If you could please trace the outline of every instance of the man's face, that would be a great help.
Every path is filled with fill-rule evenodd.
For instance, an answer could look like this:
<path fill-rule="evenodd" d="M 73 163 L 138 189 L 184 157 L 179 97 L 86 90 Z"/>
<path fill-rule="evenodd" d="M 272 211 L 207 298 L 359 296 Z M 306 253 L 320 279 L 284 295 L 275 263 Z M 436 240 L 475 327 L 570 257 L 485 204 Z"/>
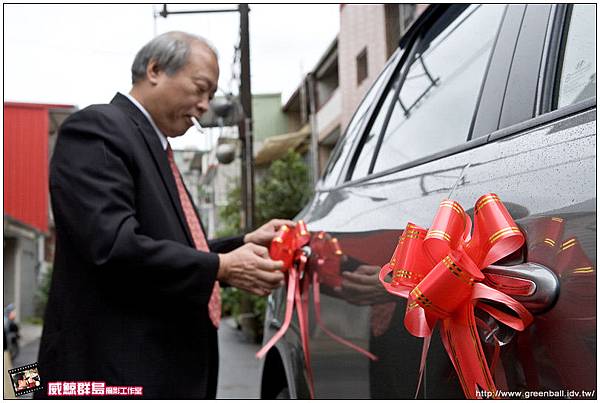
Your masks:
<path fill-rule="evenodd" d="M 193 124 L 190 118 L 194 115 L 197 119 L 208 110 L 210 101 L 216 92 L 219 74 L 218 63 L 214 54 L 204 45 L 197 42 L 192 42 L 187 64 L 172 76 L 168 76 L 163 70 L 155 76 L 155 85 L 153 93 L 154 106 L 150 112 L 158 128 L 168 137 L 182 136 Z"/>

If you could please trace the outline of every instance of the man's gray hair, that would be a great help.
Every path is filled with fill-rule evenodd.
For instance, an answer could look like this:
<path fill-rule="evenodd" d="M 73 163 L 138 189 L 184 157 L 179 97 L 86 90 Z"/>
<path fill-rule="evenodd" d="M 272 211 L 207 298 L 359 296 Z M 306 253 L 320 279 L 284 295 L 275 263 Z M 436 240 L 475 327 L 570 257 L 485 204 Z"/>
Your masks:
<path fill-rule="evenodd" d="M 215 48 L 205 38 L 180 31 L 170 31 L 155 37 L 143 47 L 140 50 L 135 57 L 131 68 L 132 76 L 132 85 L 145 79 L 147 67 L 151 60 L 155 60 L 159 68 L 169 76 L 173 75 L 187 63 L 192 42 L 200 42 L 213 52 L 218 60 L 218 54 Z"/>

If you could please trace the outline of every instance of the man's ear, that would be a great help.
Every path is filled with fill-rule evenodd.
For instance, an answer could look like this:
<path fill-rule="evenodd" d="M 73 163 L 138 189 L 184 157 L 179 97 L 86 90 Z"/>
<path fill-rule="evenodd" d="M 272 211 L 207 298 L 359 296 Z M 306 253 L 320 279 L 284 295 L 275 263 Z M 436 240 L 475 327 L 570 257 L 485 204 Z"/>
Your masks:
<path fill-rule="evenodd" d="M 148 63 L 146 71 L 146 75 L 149 82 L 154 85 L 158 84 L 159 78 L 162 72 L 157 63 L 156 60 L 152 59 Z"/>

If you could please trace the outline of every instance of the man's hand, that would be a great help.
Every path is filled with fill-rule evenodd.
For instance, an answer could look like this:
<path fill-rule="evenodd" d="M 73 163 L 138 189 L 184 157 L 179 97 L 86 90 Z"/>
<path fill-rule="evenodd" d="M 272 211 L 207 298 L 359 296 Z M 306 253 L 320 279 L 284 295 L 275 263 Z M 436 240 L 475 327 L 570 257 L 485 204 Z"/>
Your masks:
<path fill-rule="evenodd" d="M 342 272 L 343 280 L 341 294 L 342 298 L 355 305 L 369 305 L 387 302 L 394 300 L 394 297 L 386 291 L 379 281 L 379 277 L 380 266 L 360 265 L 355 271 L 351 272 L 346 271 Z"/>
<path fill-rule="evenodd" d="M 283 267 L 283 262 L 271 260 L 267 248 L 251 243 L 249 243 L 229 253 L 223 254 L 219 254 L 220 260 L 219 270 L 217 276 L 217 280 L 225 282 L 235 287 L 257 295 L 264 296 L 269 294 L 274 289 L 282 285 L 284 280 L 284 274 L 280 271 Z"/>
<path fill-rule="evenodd" d="M 267 223 L 263 225 L 254 231 L 245 235 L 244 240 L 245 243 L 252 243 L 269 247 L 272 240 L 283 225 L 286 225 L 291 228 L 295 226 L 294 222 L 290 220 L 280 219 L 272 219 Z"/>

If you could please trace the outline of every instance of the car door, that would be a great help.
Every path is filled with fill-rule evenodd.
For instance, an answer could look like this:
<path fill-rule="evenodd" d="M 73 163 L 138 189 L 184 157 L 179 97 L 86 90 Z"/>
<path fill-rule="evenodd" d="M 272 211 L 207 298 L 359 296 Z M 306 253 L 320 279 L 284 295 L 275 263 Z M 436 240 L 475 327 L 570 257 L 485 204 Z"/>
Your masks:
<path fill-rule="evenodd" d="M 328 329 L 377 355 L 378 361 L 371 361 L 354 350 L 335 341 L 317 326 L 311 327 L 310 344 L 316 398 L 411 398 L 415 395 L 422 342 L 407 333 L 403 326 L 405 301 L 387 294 L 377 280 L 378 268 L 389 260 L 399 237 L 408 220 L 423 226 L 428 225 L 440 202 L 456 184 L 476 149 L 488 139 L 484 138 L 469 139 L 483 85 L 492 55 L 498 51 L 497 39 L 503 32 L 506 23 L 510 29 L 519 30 L 513 23 L 523 10 L 510 12 L 512 5 L 455 5 L 433 7 L 404 50 L 406 55 L 375 102 L 375 109 L 365 124 L 361 136 L 354 138 L 352 148 L 344 162 L 334 161 L 326 171 L 331 172 L 339 164 L 338 182 L 326 177 L 311 204 L 299 217 L 305 219 L 313 235 L 323 231 L 336 239 L 342 254 L 338 267 L 340 278 L 333 276 L 321 285 L 321 316 Z M 432 344 L 426 375 L 427 382 L 421 392 L 421 397 L 461 397 L 462 393 L 452 367 L 438 340 Z M 311 258 L 311 265 L 317 265 L 319 259 Z"/>
<path fill-rule="evenodd" d="M 266 357 L 263 366 L 263 377 L 261 397 L 270 398 L 281 396 L 296 398 L 306 398 L 310 397 L 306 368 L 297 317 L 294 316 L 291 328 L 269 353 Z M 403 49 L 398 49 L 390 58 L 382 72 L 362 100 L 348 126 L 343 137 L 334 150 L 324 174 L 320 181 L 319 188 L 331 189 L 337 186 L 349 162 L 349 158 L 360 139 L 365 126 L 374 112 L 377 101 L 388 84 L 390 78 L 404 57 Z M 368 397 L 368 382 L 361 378 L 368 365 L 352 353 L 349 358 L 347 349 L 341 349 L 341 355 L 323 359 L 321 354 L 313 354 L 315 362 L 311 366 L 317 368 L 316 377 L 319 387 L 319 397 L 323 395 L 323 388 L 329 391 L 329 395 L 337 393 L 336 397 Z M 351 306 L 336 299 L 329 300 L 325 296 L 324 303 L 328 308 L 322 310 L 323 321 L 340 333 L 351 339 L 368 341 L 368 333 L 359 327 L 349 329 L 344 323 L 340 329 L 336 318 L 331 318 L 331 314 L 336 315 L 335 310 L 349 311 L 345 315 L 365 317 L 368 313 L 365 308 Z M 286 290 L 278 290 L 270 295 L 268 299 L 265 323 L 265 340 L 269 340 L 284 323 L 286 304 Z M 317 195 L 309 205 L 299 214 L 298 219 L 305 217 L 315 211 L 315 205 L 320 214 L 326 214 L 335 203 L 335 195 L 322 206 L 320 193 L 317 189 Z M 311 326 L 311 350 L 322 351 L 329 351 L 330 339 L 321 333 L 315 333 L 314 322 Z M 343 374 L 334 372 L 341 367 L 348 369 Z M 311 317 L 314 321 L 314 307 L 311 300 Z M 346 359 L 351 360 L 359 359 L 354 363 L 347 363 Z M 337 305 L 331 310 L 330 302 Z M 333 374 L 328 368 L 334 368 Z M 333 345 L 334 351 L 339 346 Z M 322 379 L 328 379 L 323 384 Z M 327 292 L 326 285 L 323 290 Z"/>
<path fill-rule="evenodd" d="M 498 325 L 501 338 L 500 359 L 495 369 L 497 388 L 504 391 L 596 391 L 596 178 L 595 19 L 595 5 L 524 5 L 523 19 L 504 92 L 502 108 L 494 118 L 496 127 L 485 115 L 476 126 L 476 135 L 488 135 L 488 141 L 474 153 L 453 196 L 467 208 L 482 194 L 494 192 L 502 199 L 526 236 L 526 244 L 520 254 L 505 262 L 501 262 L 495 269 L 504 275 L 527 278 L 537 284 L 533 295 L 520 297 L 535 314 L 535 322 L 523 332 L 515 332 Z"/>

